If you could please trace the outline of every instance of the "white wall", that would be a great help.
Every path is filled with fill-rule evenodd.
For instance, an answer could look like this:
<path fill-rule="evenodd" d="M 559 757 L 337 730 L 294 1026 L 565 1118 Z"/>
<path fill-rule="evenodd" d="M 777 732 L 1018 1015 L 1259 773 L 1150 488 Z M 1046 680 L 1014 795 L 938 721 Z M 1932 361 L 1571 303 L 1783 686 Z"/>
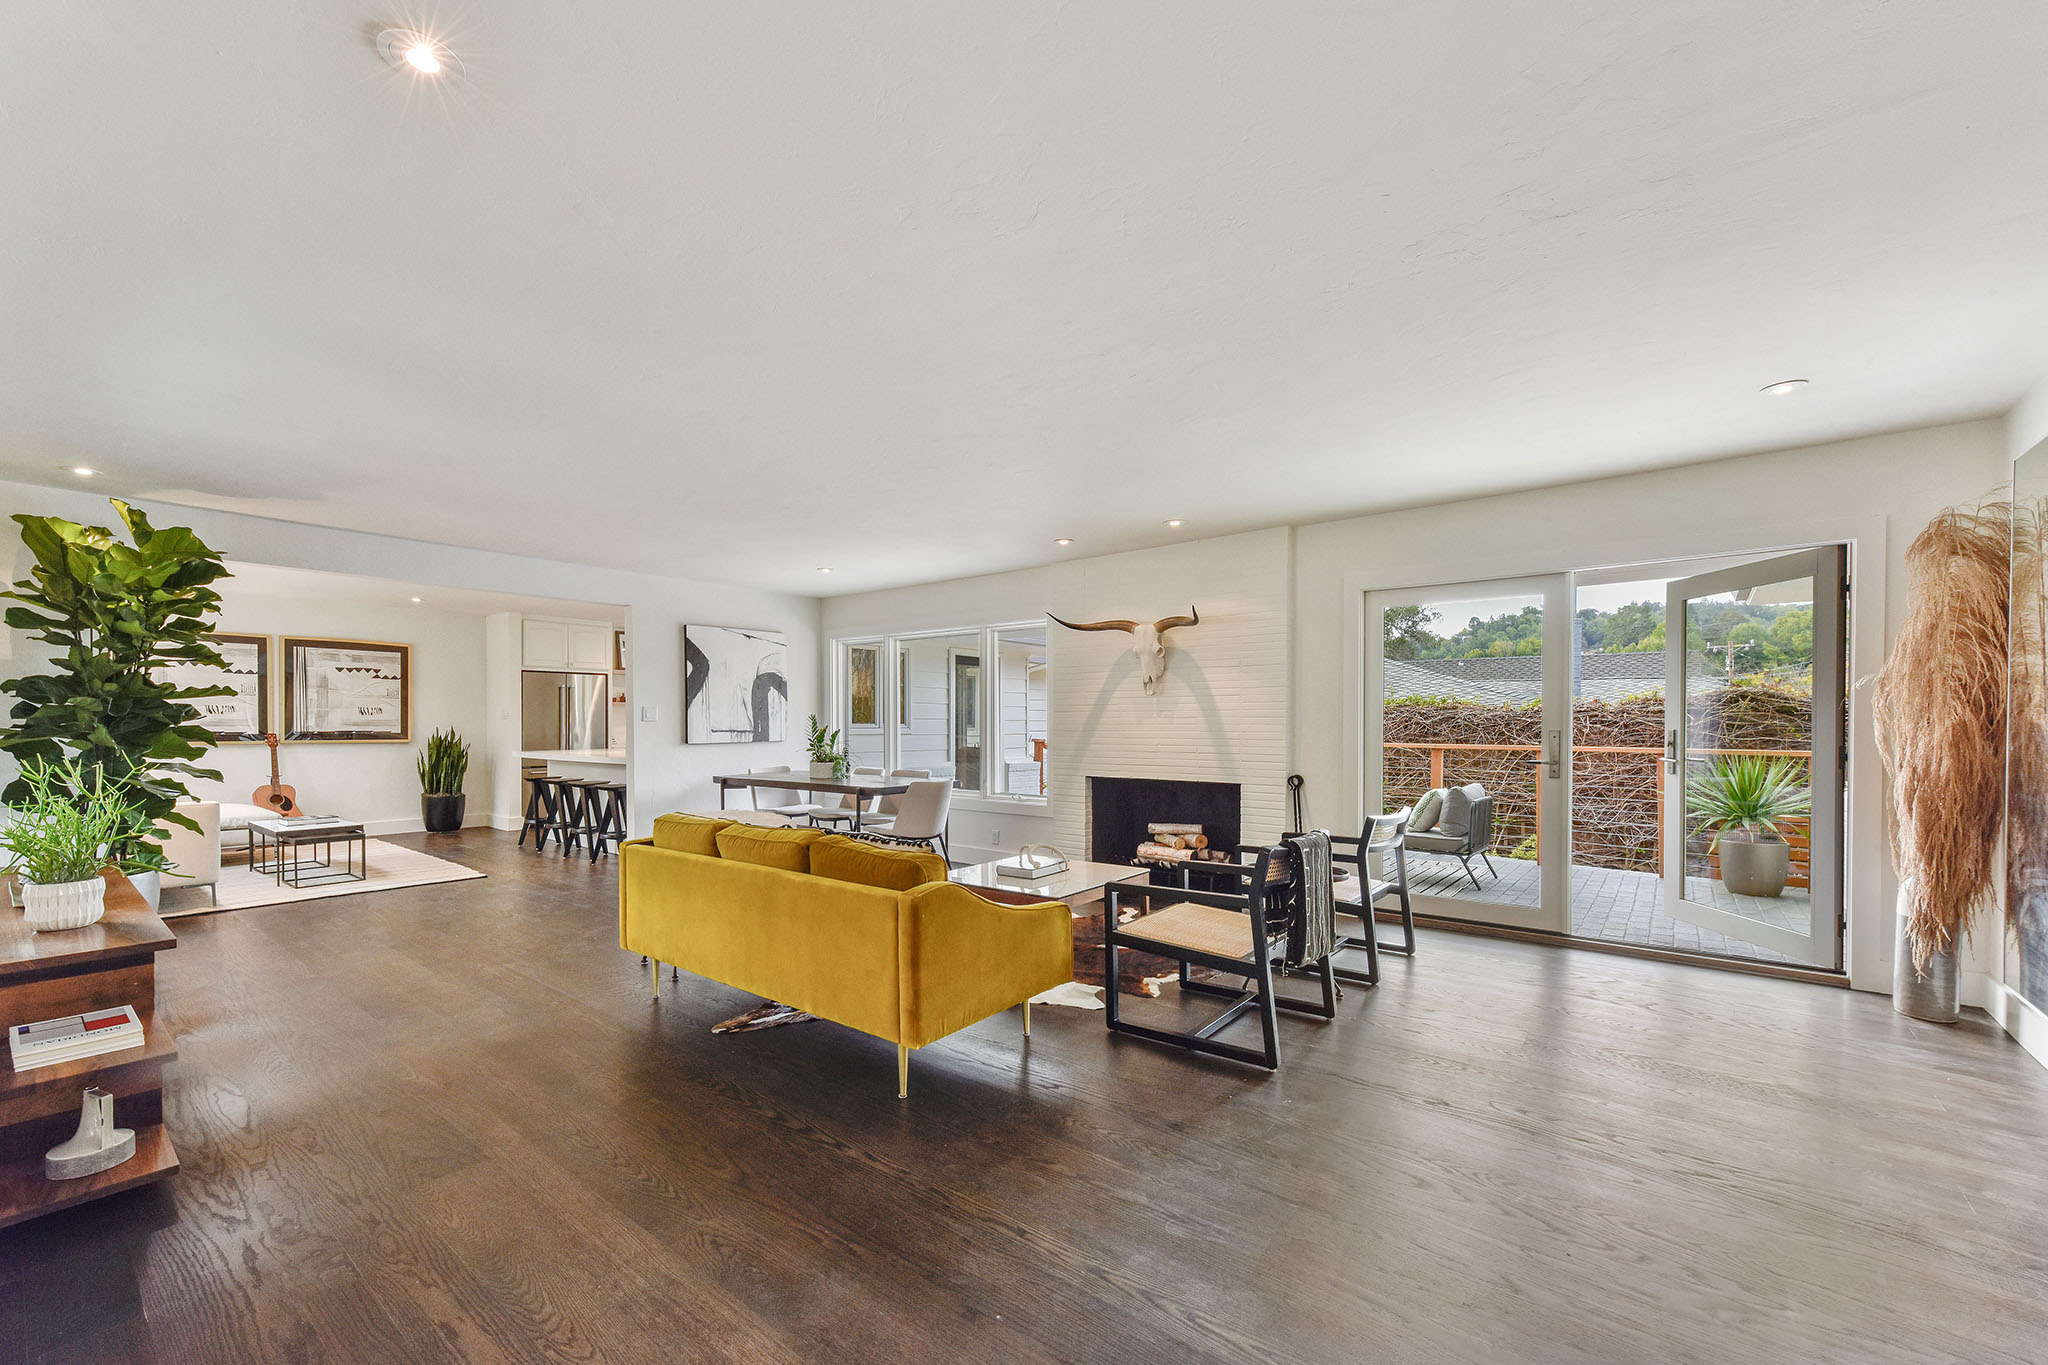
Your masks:
<path fill-rule="evenodd" d="M 1050 791 L 1046 807 L 956 797 L 952 827 L 956 857 L 989 856 L 1027 842 L 1051 842 L 1075 856 L 1085 855 L 1085 780 L 1088 774 L 1237 782 L 1244 787 L 1246 838 L 1279 833 L 1284 826 L 1288 738 L 1289 531 L 1278 529 L 946 583 L 827 599 L 822 613 L 826 638 L 983 625 L 1055 614 L 1073 621 L 1112 617 L 1155 619 L 1200 606 L 1203 624 L 1171 635 L 1166 685 L 1157 698 L 1144 695 L 1126 633 L 1051 630 L 1047 645 Z"/>
<path fill-rule="evenodd" d="M 406 743 L 284 743 L 279 750 L 280 773 L 308 811 L 340 814 L 363 822 L 371 835 L 421 829 L 415 753 L 431 730 L 453 727 L 472 745 L 467 824 L 488 824 L 492 807 L 491 756 L 486 739 L 487 727 L 484 622 L 478 615 L 416 607 L 348 603 L 327 598 L 268 597 L 242 592 L 231 579 L 218 587 L 224 600 L 216 628 L 225 632 L 275 636 L 295 635 L 401 643 L 411 645 L 413 740 Z M 270 778 L 269 750 L 262 744 L 237 743 L 218 746 L 206 764 L 224 774 L 221 783 L 197 783 L 193 792 L 202 798 L 247 803 L 253 790 Z M 283 660 L 273 637 L 271 658 L 273 706 L 277 705 Z M 283 730 L 283 716 L 273 712 L 272 727 Z"/>
<path fill-rule="evenodd" d="M 1009 620 L 1051 611 L 1068 618 L 1166 615 L 1199 604 L 1204 625 L 1179 634 L 1165 698 L 1144 699 L 1122 635 L 1051 631 L 1053 804 L 1043 819 L 965 807 L 954 819 L 958 844 L 1007 847 L 1042 836 L 1074 852 L 1084 823 L 1078 798 L 1089 761 L 1097 770 L 1202 777 L 1227 769 L 1246 778 L 1247 838 L 1277 832 L 1286 822 L 1284 775 L 1302 772 L 1310 822 L 1343 830 L 1360 819 L 1356 662 L 1346 671 L 1365 590 L 1522 575 L 1835 540 L 1856 542 L 1853 677 L 1879 668 L 1906 603 L 1901 554 L 1911 538 L 1940 507 L 1983 497 L 2007 479 L 2006 426 L 1994 419 L 1490 498 L 1077 561 L 1020 572 L 827 600 L 822 617 L 828 638 Z M 1864 691 L 1852 703 L 1848 967 L 1856 987 L 1889 991 L 1893 885 L 1882 836 L 1881 787 Z M 1973 941 L 1965 965 L 1981 982 L 1998 958 L 1995 930 Z"/>
<path fill-rule="evenodd" d="M 1902 561 L 1905 545 L 1943 506 L 1980 499 L 2008 479 L 2002 423 L 1981 421 L 1298 528 L 1296 539 L 1296 752 L 1313 823 L 1350 829 L 1359 819 L 1358 756 L 1339 738 L 1357 705 L 1352 658 L 1364 590 L 1623 564 L 1698 553 L 1737 552 L 1844 538 L 1857 542 L 1851 630 L 1860 625 L 1852 678 L 1875 672 L 1903 615 L 1907 590 Z M 1852 697 L 1848 963 L 1854 986 L 1889 991 L 1894 884 L 1882 835 L 1881 776 L 1871 735 L 1867 688 Z M 1966 965 L 1981 973 L 1996 956 L 1996 944 L 1980 933 Z M 1875 609 L 1884 630 L 1870 631 Z"/>
<path fill-rule="evenodd" d="M 713 808 L 718 804 L 712 775 L 753 767 L 804 763 L 800 718 L 819 708 L 818 604 L 815 599 L 662 576 L 655 572 L 635 573 L 391 538 L 137 500 L 156 524 L 187 525 L 229 559 L 483 591 L 625 605 L 632 658 L 627 681 L 633 724 L 628 778 L 634 830 L 643 834 L 662 811 Z M 739 625 L 784 630 L 789 640 L 790 732 L 783 743 L 770 745 L 683 745 L 682 740 L 682 628 L 685 623 Z M 104 498 L 119 488 L 53 488 L 0 482 L 0 517 L 22 512 L 50 514 L 105 525 L 113 515 Z M 10 534 L 1 541 L 16 557 L 9 581 L 19 576 L 19 542 Z M 15 667 L 22 667 L 22 640 L 8 639 Z"/>

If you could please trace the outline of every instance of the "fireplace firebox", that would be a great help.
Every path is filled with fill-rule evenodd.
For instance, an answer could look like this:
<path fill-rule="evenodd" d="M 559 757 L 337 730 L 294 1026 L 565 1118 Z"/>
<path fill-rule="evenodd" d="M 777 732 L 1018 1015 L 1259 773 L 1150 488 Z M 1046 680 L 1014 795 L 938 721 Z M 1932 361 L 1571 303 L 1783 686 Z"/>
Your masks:
<path fill-rule="evenodd" d="M 1090 776 L 1088 782 L 1088 855 L 1092 862 L 1131 863 L 1139 845 L 1147 840 L 1147 825 L 1158 823 L 1199 825 L 1214 848 L 1233 849 L 1241 839 L 1241 786 L 1233 783 Z"/>

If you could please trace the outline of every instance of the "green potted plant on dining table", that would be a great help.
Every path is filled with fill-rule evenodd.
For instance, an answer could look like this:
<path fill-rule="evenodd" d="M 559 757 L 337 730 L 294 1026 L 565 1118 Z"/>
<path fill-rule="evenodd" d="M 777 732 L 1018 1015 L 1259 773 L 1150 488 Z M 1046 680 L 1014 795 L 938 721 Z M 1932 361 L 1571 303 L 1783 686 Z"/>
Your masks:
<path fill-rule="evenodd" d="M 1794 760 L 1740 754 L 1722 759 L 1705 768 L 1687 783 L 1686 807 L 1713 836 L 1709 849 L 1718 852 L 1723 885 L 1734 894 L 1766 898 L 1781 896 L 1789 878 L 1790 848 L 1783 838 L 1783 823 L 1811 812 L 1811 795 Z"/>
<path fill-rule="evenodd" d="M 825 723 L 815 713 L 809 717 L 809 730 L 806 743 L 809 755 L 809 775 L 816 781 L 836 781 L 844 778 L 850 767 L 850 757 L 841 743 L 840 731 L 826 728 Z"/>

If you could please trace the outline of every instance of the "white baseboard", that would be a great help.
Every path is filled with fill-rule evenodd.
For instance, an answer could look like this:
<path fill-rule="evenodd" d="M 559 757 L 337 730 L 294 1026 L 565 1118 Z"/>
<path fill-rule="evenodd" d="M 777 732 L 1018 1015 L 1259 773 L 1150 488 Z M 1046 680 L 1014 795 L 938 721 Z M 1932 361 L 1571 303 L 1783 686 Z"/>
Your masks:
<path fill-rule="evenodd" d="M 425 832 L 424 822 L 418 818 L 363 821 L 365 836 L 373 838 L 389 835 Z M 499 817 L 486 813 L 466 815 L 464 822 L 464 828 L 481 827 L 505 828 L 497 822 Z M 517 830 L 519 822 L 514 820 L 510 828 Z"/>
<path fill-rule="evenodd" d="M 1966 973 L 1962 985 L 1965 1003 L 1981 1007 L 2032 1056 L 2044 1066 L 2048 1068 L 2048 1016 L 2002 982 L 1980 973 Z"/>

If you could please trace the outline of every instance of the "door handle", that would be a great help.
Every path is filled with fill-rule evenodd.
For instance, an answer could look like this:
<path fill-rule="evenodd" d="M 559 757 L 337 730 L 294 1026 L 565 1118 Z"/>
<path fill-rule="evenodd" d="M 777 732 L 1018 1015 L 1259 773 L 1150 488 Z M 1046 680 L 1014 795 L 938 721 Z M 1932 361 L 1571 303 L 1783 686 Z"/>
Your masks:
<path fill-rule="evenodd" d="M 1678 772 L 1680 735 L 1678 729 L 1670 727 L 1667 731 L 1665 758 L 1668 773 L 1674 775 Z"/>
<path fill-rule="evenodd" d="M 1554 780 L 1561 776 L 1561 730 L 1553 729 L 1546 733 L 1545 757 L 1542 761 L 1547 770 L 1547 777 Z"/>

